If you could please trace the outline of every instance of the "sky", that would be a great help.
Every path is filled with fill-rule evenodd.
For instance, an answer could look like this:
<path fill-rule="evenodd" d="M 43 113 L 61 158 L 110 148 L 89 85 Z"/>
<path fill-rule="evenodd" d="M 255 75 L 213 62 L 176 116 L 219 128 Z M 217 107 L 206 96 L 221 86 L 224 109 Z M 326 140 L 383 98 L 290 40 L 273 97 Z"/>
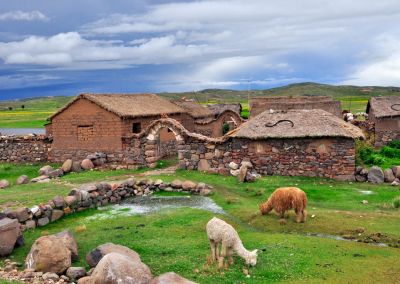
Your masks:
<path fill-rule="evenodd" d="M 197 91 L 208 88 L 221 88 L 242 90 L 251 89 L 265 89 L 300 82 L 314 82 L 332 84 L 347 84 L 363 86 L 400 86 L 400 2 L 396 0 L 301 0 L 249 0 L 215 1 L 81 0 L 3 0 L 0 4 L 0 99 L 12 99 L 25 97 L 63 95 L 74 95 L 85 92 L 102 93 L 129 93 Z"/>

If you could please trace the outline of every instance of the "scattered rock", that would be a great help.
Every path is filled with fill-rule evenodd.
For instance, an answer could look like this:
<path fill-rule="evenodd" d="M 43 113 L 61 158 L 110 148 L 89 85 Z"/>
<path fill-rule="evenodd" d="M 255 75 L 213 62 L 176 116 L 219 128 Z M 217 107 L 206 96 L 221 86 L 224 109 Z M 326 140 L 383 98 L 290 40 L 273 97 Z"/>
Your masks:
<path fill-rule="evenodd" d="M 43 280 L 46 281 L 50 281 L 50 280 L 55 282 L 59 280 L 61 278 L 55 273 L 51 272 L 47 272 L 42 275 Z"/>
<path fill-rule="evenodd" d="M 121 283 L 128 284 L 143 284 L 148 283 L 152 280 L 152 275 L 150 269 L 143 263 L 138 259 L 133 259 L 125 255 L 118 253 L 113 252 L 108 254 L 103 257 L 95 268 L 93 272 L 90 276 L 92 283 L 102 283 L 117 284 Z"/>
<path fill-rule="evenodd" d="M 49 172 L 53 171 L 53 168 L 49 165 L 47 165 L 39 169 L 38 174 L 39 172 L 39 176 L 43 176 L 43 175 L 47 176 Z"/>
<path fill-rule="evenodd" d="M 78 173 L 81 172 L 82 169 L 81 164 L 80 162 L 76 161 L 75 160 L 72 164 L 71 171 L 72 172 Z"/>
<path fill-rule="evenodd" d="M 194 284 L 197 282 L 193 282 L 179 275 L 174 272 L 167 272 L 153 279 L 149 284 L 165 284 L 169 283 L 178 284 Z"/>
<path fill-rule="evenodd" d="M 113 253 L 111 252 L 122 254 L 127 256 L 132 259 L 141 261 L 140 260 L 140 256 L 134 251 L 124 246 L 111 243 L 107 243 L 99 246 L 93 250 L 89 252 L 86 256 L 86 260 L 90 267 L 95 267 L 103 257 L 109 253 Z"/>
<path fill-rule="evenodd" d="M 25 184 L 29 183 L 29 179 L 28 176 L 24 175 L 22 175 L 18 177 L 16 181 L 17 186 L 18 185 Z"/>
<path fill-rule="evenodd" d="M 47 176 L 50 178 L 56 178 L 60 177 L 64 174 L 62 170 L 63 169 L 58 169 L 51 171 L 47 173 Z"/>
<path fill-rule="evenodd" d="M 40 182 L 45 180 L 49 180 L 49 177 L 46 175 L 41 175 L 41 176 L 34 178 L 30 181 L 33 183 Z"/>
<path fill-rule="evenodd" d="M 67 159 L 63 164 L 61 168 L 64 173 L 68 173 L 70 172 L 72 168 L 73 162 L 71 159 Z"/>
<path fill-rule="evenodd" d="M 232 170 L 236 170 L 239 169 L 239 165 L 238 164 L 234 162 L 230 162 L 229 164 L 229 168 Z"/>
<path fill-rule="evenodd" d="M 84 159 L 81 163 L 81 167 L 85 170 L 90 170 L 94 168 L 94 166 L 93 162 L 89 159 Z"/>
<path fill-rule="evenodd" d="M 2 189 L 7 188 L 10 184 L 8 180 L 4 179 L 0 180 L 0 189 Z"/>
<path fill-rule="evenodd" d="M 212 190 L 207 188 L 203 188 L 205 189 L 200 190 L 199 194 L 203 196 L 207 196 L 212 194 Z"/>
<path fill-rule="evenodd" d="M 385 169 L 384 172 L 384 181 L 390 183 L 392 183 L 395 179 L 395 177 L 393 173 L 392 169 Z"/>
<path fill-rule="evenodd" d="M 187 181 L 189 180 L 185 181 L 182 184 L 182 189 L 186 191 L 190 191 L 194 189 L 196 189 L 197 184 L 191 181 Z"/>
<path fill-rule="evenodd" d="M 12 252 L 18 238 L 20 234 L 20 224 L 19 224 L 17 219 L 4 218 L 0 220 L 0 256 L 6 256 L 10 254 Z"/>
<path fill-rule="evenodd" d="M 55 235 L 55 236 L 61 239 L 64 244 L 69 250 L 71 253 L 71 259 L 72 261 L 76 261 L 78 258 L 78 247 L 76 241 L 73 236 L 71 232 L 69 230 L 65 230 L 56 234 Z"/>
<path fill-rule="evenodd" d="M 182 187 L 182 181 L 178 180 L 177 178 L 175 181 L 174 179 L 171 183 L 171 187 L 177 189 L 183 188 Z"/>
<path fill-rule="evenodd" d="M 66 276 L 73 282 L 74 282 L 81 278 L 86 276 L 86 272 L 85 268 L 81 267 L 69 267 L 66 272 Z"/>
<path fill-rule="evenodd" d="M 44 236 L 37 239 L 32 246 L 30 251 L 26 259 L 26 267 L 31 269 L 35 269 L 35 271 L 47 272 L 51 272 L 55 273 L 60 274 L 64 273 L 71 265 L 71 252 L 65 245 L 61 239 L 53 235 L 48 236 Z"/>
<path fill-rule="evenodd" d="M 245 182 L 247 171 L 248 170 L 246 165 L 242 165 L 239 170 L 239 172 L 237 176 L 239 182 L 243 183 L 244 182 Z"/>
<path fill-rule="evenodd" d="M 384 182 L 384 174 L 381 168 L 377 166 L 373 166 L 369 171 L 368 176 L 368 180 L 369 182 L 379 184 Z"/>

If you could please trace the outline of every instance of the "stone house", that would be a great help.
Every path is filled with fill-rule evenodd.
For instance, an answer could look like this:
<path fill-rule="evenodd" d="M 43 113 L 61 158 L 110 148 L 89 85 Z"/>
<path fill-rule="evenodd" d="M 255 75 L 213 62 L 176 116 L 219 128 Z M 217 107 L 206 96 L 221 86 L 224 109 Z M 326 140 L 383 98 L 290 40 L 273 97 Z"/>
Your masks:
<path fill-rule="evenodd" d="M 334 115 L 325 111 L 317 109 L 310 110 L 266 111 L 244 123 L 236 129 L 230 132 L 225 138 L 218 141 L 199 142 L 198 139 L 187 139 L 179 151 L 180 163 L 181 168 L 202 170 L 223 174 L 229 174 L 229 163 L 234 162 L 239 164 L 243 161 L 250 161 L 258 173 L 265 175 L 306 176 L 332 178 L 344 180 L 353 180 L 355 169 L 355 139 L 364 139 L 362 131 L 358 128 L 346 122 Z"/>
<path fill-rule="evenodd" d="M 81 94 L 74 99 L 49 118 L 50 122 L 46 127 L 46 134 L 51 136 L 53 140 L 51 148 L 51 160 L 60 161 L 66 158 L 81 158 L 93 152 L 103 152 L 108 154 L 110 159 L 118 160 L 123 156 L 124 144 L 124 138 L 142 132 L 151 122 L 165 116 L 171 117 L 179 122 L 190 130 L 193 130 L 193 120 L 187 112 L 178 106 L 165 99 L 153 94 L 137 94 L 133 95 L 119 94 Z M 160 140 L 169 142 L 174 135 L 167 130 L 163 130 L 160 136 Z"/>
<path fill-rule="evenodd" d="M 375 146 L 379 147 L 384 145 L 393 140 L 400 140 L 400 96 L 386 96 L 382 97 L 373 97 L 369 100 L 366 111 L 368 114 L 368 119 L 374 123 L 375 133 Z"/>
<path fill-rule="evenodd" d="M 304 109 L 321 109 L 333 114 L 339 117 L 342 117 L 342 112 L 341 105 L 340 101 L 335 101 L 332 97 L 328 96 L 322 96 L 304 95 L 302 96 L 276 96 L 260 97 L 252 98 L 250 102 L 250 118 L 254 117 L 267 110 L 281 110 Z"/>

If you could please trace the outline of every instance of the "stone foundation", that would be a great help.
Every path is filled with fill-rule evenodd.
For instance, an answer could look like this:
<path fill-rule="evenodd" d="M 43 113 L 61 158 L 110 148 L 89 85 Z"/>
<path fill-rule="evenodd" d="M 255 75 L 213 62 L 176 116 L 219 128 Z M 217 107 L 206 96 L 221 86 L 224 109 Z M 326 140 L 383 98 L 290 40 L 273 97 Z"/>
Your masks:
<path fill-rule="evenodd" d="M 48 153 L 50 149 L 51 145 L 51 141 L 44 136 L 17 136 L 15 137 L 11 136 L 9 137 L 5 136 L 0 138 L 0 161 L 4 162 L 21 163 L 25 163 L 46 162 L 48 159 Z"/>

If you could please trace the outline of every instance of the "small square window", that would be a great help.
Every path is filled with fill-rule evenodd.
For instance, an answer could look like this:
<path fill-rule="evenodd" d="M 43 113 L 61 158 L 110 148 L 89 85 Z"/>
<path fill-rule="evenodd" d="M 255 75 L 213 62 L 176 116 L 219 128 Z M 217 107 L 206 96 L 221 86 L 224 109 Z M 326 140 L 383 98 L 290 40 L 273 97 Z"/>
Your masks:
<path fill-rule="evenodd" d="M 94 138 L 94 132 L 93 125 L 82 125 L 77 127 L 77 140 L 80 141 L 88 141 Z"/>
<path fill-rule="evenodd" d="M 133 123 L 132 126 L 132 133 L 140 133 L 141 131 L 141 123 Z"/>

